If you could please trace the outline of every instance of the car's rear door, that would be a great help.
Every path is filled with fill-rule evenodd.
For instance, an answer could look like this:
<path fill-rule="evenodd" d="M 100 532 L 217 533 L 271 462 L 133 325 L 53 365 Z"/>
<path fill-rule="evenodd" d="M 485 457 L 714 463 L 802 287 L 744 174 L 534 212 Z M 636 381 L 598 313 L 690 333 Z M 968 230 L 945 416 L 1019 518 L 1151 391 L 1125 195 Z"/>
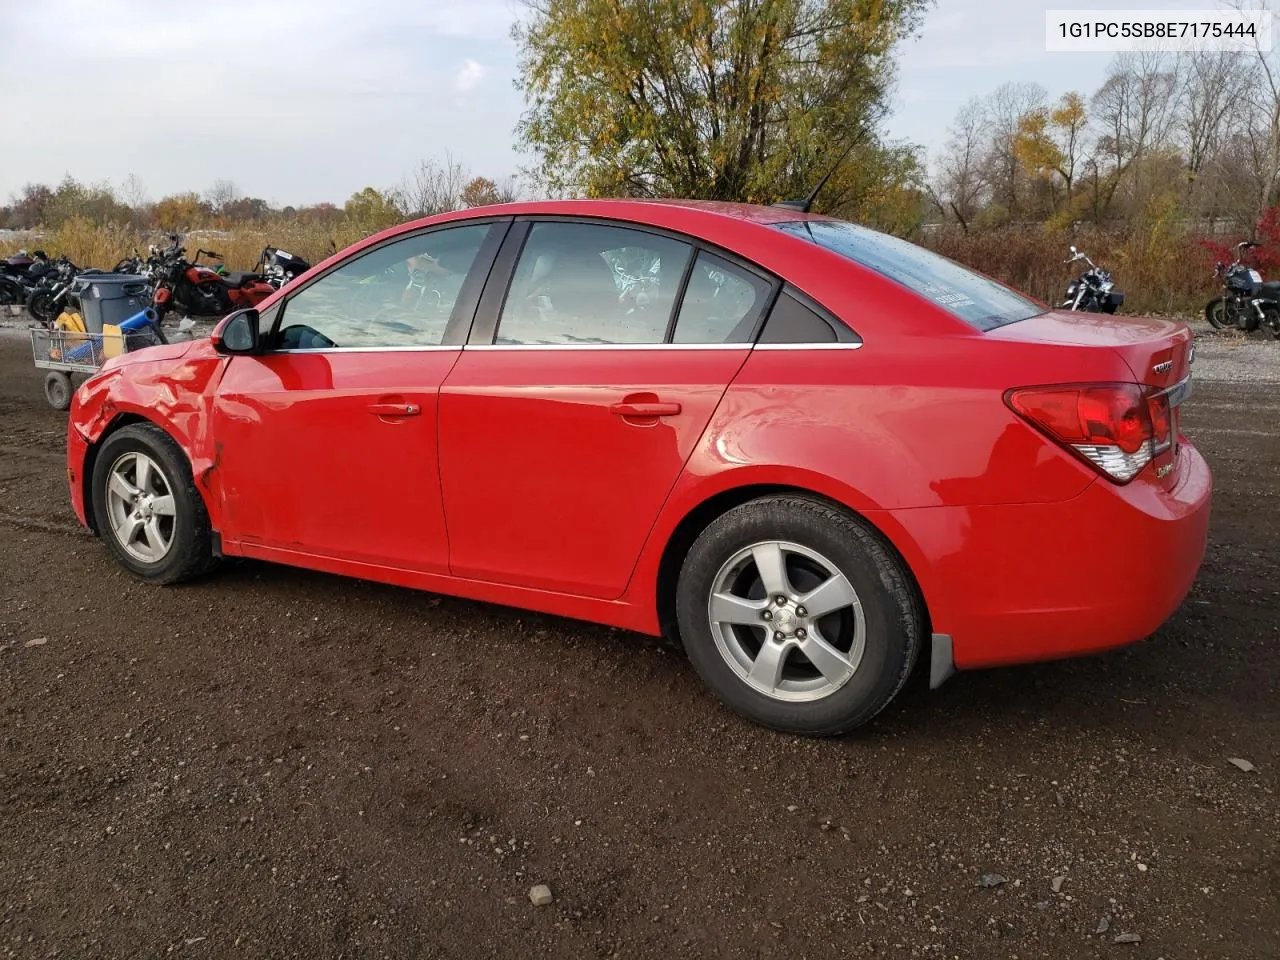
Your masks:
<path fill-rule="evenodd" d="M 609 599 L 622 595 L 646 536 L 727 387 L 749 353 L 756 328 L 775 291 L 770 277 L 678 238 L 618 223 L 549 220 L 516 221 L 484 293 L 469 344 L 446 378 L 440 397 L 440 472 L 450 540 L 450 567 L 455 576 Z"/>
<path fill-rule="evenodd" d="M 459 356 L 484 281 L 510 220 L 446 225 L 402 237 L 368 250 L 294 291 L 263 320 L 274 327 L 269 348 L 260 355 L 233 357 L 215 392 L 212 420 L 217 446 L 217 473 L 223 495 L 223 536 L 245 553 L 285 560 L 287 553 L 426 572 L 448 572 L 448 551 L 437 463 L 437 400 L 440 386 Z"/>

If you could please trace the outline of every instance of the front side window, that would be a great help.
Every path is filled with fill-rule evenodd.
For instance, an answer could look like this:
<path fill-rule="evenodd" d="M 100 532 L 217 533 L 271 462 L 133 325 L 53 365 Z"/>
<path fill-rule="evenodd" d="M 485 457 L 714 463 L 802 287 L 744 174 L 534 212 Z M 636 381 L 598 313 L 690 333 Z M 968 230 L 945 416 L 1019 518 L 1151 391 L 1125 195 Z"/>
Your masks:
<path fill-rule="evenodd" d="M 439 229 L 397 240 L 360 255 L 288 298 L 284 307 L 283 320 L 274 344 L 277 349 L 383 348 L 435 346 L 441 344 L 464 281 L 492 225 L 478 224 Z"/>
<path fill-rule="evenodd" d="M 600 345 L 605 344 L 658 344 L 664 342 L 671 313 L 692 249 L 687 243 L 632 228 L 572 222 L 539 222 L 532 227 L 514 271 L 498 323 L 496 344 Z"/>
<path fill-rule="evenodd" d="M 791 221 L 777 224 L 778 229 L 821 246 L 882 274 L 939 305 L 978 330 L 985 331 L 1045 313 L 1043 307 L 984 276 L 910 242 L 844 221 L 815 219 Z"/>

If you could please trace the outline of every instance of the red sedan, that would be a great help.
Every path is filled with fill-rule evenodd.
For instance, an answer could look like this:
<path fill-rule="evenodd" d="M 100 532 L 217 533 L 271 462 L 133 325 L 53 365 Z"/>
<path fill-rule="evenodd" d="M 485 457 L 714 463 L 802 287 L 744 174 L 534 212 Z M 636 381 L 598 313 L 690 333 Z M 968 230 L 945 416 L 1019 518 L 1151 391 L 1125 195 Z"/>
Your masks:
<path fill-rule="evenodd" d="M 1203 558 L 1210 510 L 1211 471 L 1178 429 L 1178 406 L 1189 394 L 1193 342 L 1187 326 L 1162 320 L 1058 312 L 918 246 L 842 221 L 785 209 L 689 202 L 565 201 L 478 208 L 394 227 L 335 255 L 253 309 L 225 317 L 210 338 L 140 350 L 112 360 L 75 394 L 68 434 L 69 478 L 74 509 L 128 571 L 167 584 L 209 571 L 221 556 L 252 557 L 679 637 L 696 670 L 723 702 L 757 722 L 797 734 L 832 735 L 868 721 L 893 699 L 920 658 L 935 686 L 960 669 L 1073 656 L 1138 641 L 1152 633 L 1185 598 Z"/>

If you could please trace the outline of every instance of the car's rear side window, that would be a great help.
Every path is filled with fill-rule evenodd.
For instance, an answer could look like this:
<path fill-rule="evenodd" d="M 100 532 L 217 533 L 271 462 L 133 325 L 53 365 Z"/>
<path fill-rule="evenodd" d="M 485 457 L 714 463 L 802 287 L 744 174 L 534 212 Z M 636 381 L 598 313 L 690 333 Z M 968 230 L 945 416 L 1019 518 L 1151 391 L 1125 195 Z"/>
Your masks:
<path fill-rule="evenodd" d="M 860 341 L 859 337 L 842 324 L 828 317 L 819 307 L 798 291 L 787 285 L 780 293 L 771 311 L 758 340 L 759 344 L 812 344 L 833 343 L 842 341 L 855 343 Z"/>
<path fill-rule="evenodd" d="M 684 292 L 672 339 L 674 343 L 730 344 L 750 342 L 771 289 L 768 281 L 706 251 L 700 251 L 697 255 Z"/>
<path fill-rule="evenodd" d="M 985 331 L 1045 313 L 1044 307 L 986 277 L 913 243 L 845 221 L 816 219 L 783 222 L 776 225 L 778 229 L 833 251 L 863 266 L 876 271 L 937 304 L 978 330 Z"/>

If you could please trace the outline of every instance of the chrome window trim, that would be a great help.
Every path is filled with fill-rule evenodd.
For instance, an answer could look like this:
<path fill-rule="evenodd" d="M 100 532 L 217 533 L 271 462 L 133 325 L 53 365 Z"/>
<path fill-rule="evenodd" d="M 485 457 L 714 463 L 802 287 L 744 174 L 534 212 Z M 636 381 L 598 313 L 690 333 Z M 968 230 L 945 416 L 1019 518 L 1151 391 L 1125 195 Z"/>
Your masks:
<path fill-rule="evenodd" d="M 757 343 L 753 349 L 765 351 L 823 350 L 857 350 L 863 348 L 864 342 L 829 342 L 807 343 Z"/>
<path fill-rule="evenodd" d="M 263 356 L 283 354 L 322 354 L 345 353 L 402 353 L 458 351 L 462 349 L 462 345 L 430 345 L 418 346 L 379 346 L 298 348 L 273 349 L 263 352 Z"/>

